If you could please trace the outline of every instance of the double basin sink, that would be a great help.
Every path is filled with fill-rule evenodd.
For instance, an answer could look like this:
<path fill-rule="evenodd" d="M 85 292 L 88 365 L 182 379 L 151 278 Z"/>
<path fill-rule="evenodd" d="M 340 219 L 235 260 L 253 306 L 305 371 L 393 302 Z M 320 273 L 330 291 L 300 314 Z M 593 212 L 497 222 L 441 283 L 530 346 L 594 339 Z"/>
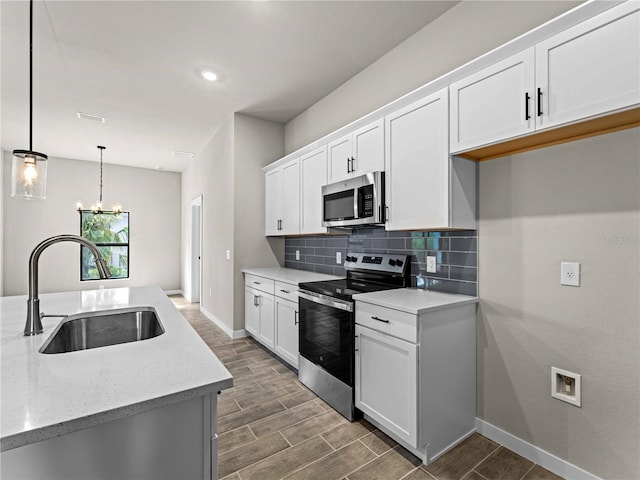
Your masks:
<path fill-rule="evenodd" d="M 81 313 L 66 317 L 57 327 L 38 352 L 45 354 L 57 354 L 146 340 L 162 335 L 165 331 L 153 307 L 133 307 L 112 310 Z"/>

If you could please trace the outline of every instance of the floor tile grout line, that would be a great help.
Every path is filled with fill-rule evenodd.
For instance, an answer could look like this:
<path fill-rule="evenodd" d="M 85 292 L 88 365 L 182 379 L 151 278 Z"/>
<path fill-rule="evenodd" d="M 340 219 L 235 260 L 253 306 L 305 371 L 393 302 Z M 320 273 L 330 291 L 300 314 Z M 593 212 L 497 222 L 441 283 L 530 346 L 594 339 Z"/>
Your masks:
<path fill-rule="evenodd" d="M 471 473 L 473 472 L 474 473 L 483 479 L 488 480 L 490 480 L 484 475 L 480 474 L 477 470 L 473 469 L 470 470 L 470 471 L 465 474 L 465 476 L 467 476 Z"/>
<path fill-rule="evenodd" d="M 366 448 L 372 452 L 377 457 L 379 457 L 383 455 L 381 454 L 379 455 L 368 446 L 361 441 L 363 440 L 360 440 L 364 437 L 361 437 L 356 440 L 358 441 Z M 385 454 L 388 450 L 384 452 Z M 369 434 L 365 435 L 366 436 Z"/>
<path fill-rule="evenodd" d="M 522 480 L 534 469 L 537 464 L 534 461 L 533 464 L 525 473 L 520 479 L 521 480 Z"/>

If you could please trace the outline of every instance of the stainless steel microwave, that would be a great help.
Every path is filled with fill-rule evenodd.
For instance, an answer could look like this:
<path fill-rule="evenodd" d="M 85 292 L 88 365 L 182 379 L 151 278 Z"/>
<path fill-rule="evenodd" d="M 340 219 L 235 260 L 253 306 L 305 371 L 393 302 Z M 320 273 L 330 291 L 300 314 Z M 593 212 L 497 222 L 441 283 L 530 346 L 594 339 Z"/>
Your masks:
<path fill-rule="evenodd" d="M 322 187 L 323 227 L 336 227 L 355 226 L 373 224 L 383 224 L 385 220 L 384 203 L 384 172 L 378 171 L 351 178 Z"/>

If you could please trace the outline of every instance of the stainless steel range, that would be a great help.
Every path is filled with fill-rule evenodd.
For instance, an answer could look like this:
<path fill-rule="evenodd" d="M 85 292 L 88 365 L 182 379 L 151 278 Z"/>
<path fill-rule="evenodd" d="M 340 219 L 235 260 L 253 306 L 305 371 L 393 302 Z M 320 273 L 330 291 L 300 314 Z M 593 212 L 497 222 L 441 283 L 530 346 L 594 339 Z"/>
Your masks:
<path fill-rule="evenodd" d="M 357 418 L 359 413 L 354 405 L 355 343 L 355 302 L 352 298 L 354 294 L 406 287 L 410 286 L 410 273 L 409 256 L 403 255 L 359 253 L 349 252 L 345 259 L 344 266 L 348 277 L 339 280 L 301 283 L 299 289 L 299 379 L 322 399 L 351 421 Z"/>

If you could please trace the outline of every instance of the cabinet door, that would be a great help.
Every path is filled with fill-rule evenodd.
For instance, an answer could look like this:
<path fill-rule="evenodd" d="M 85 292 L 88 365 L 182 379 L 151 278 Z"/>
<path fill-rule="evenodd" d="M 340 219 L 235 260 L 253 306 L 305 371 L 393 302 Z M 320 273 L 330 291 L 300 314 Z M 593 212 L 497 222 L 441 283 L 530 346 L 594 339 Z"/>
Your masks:
<path fill-rule="evenodd" d="M 534 131 L 535 127 L 534 56 L 534 48 L 531 48 L 488 67 L 460 81 L 450 85 L 451 107 L 451 120 L 450 149 L 454 153 L 493 143 Z"/>
<path fill-rule="evenodd" d="M 245 287 L 245 330 L 253 336 L 256 337 L 259 332 L 260 308 L 258 301 L 258 296 L 256 291 L 249 287 Z"/>
<path fill-rule="evenodd" d="M 351 175 L 351 164 L 350 160 L 353 152 L 352 143 L 352 136 L 350 134 L 328 144 L 328 157 L 329 179 L 328 183 L 332 183 L 347 178 Z"/>
<path fill-rule="evenodd" d="M 355 403 L 358 408 L 412 446 L 417 448 L 417 345 L 356 325 Z"/>
<path fill-rule="evenodd" d="M 281 235 L 280 230 L 280 221 L 282 218 L 283 200 L 282 196 L 283 188 L 283 173 L 281 167 L 265 173 L 265 235 Z"/>
<path fill-rule="evenodd" d="M 398 230 L 449 227 L 449 165 L 447 119 L 448 112 L 447 89 L 445 88 L 386 117 L 385 121 L 386 147 L 385 164 L 386 178 L 387 230 Z"/>
<path fill-rule="evenodd" d="M 258 339 L 265 345 L 271 349 L 274 349 L 275 330 L 274 317 L 274 296 L 258 292 L 259 314 L 259 328 Z"/>
<path fill-rule="evenodd" d="M 275 353 L 296 368 L 298 367 L 298 354 L 299 350 L 298 345 L 298 304 L 294 302 L 276 297 L 275 300 Z"/>
<path fill-rule="evenodd" d="M 283 210 L 280 235 L 290 234 L 298 234 L 300 226 L 300 173 L 298 160 L 283 166 Z"/>
<path fill-rule="evenodd" d="M 626 2 L 536 45 L 536 86 L 541 89 L 541 116 L 537 116 L 538 128 L 545 128 L 640 104 L 640 2 Z"/>
<path fill-rule="evenodd" d="M 384 119 L 381 119 L 371 124 L 357 130 L 353 134 L 353 159 L 351 167 L 355 175 L 359 175 L 375 171 L 380 171 L 384 169 Z"/>
<path fill-rule="evenodd" d="M 325 146 L 304 156 L 300 159 L 301 181 L 300 233 L 304 234 L 321 233 L 326 233 L 327 229 L 322 227 L 323 211 L 322 194 L 321 187 L 327 183 L 327 151 Z"/>

